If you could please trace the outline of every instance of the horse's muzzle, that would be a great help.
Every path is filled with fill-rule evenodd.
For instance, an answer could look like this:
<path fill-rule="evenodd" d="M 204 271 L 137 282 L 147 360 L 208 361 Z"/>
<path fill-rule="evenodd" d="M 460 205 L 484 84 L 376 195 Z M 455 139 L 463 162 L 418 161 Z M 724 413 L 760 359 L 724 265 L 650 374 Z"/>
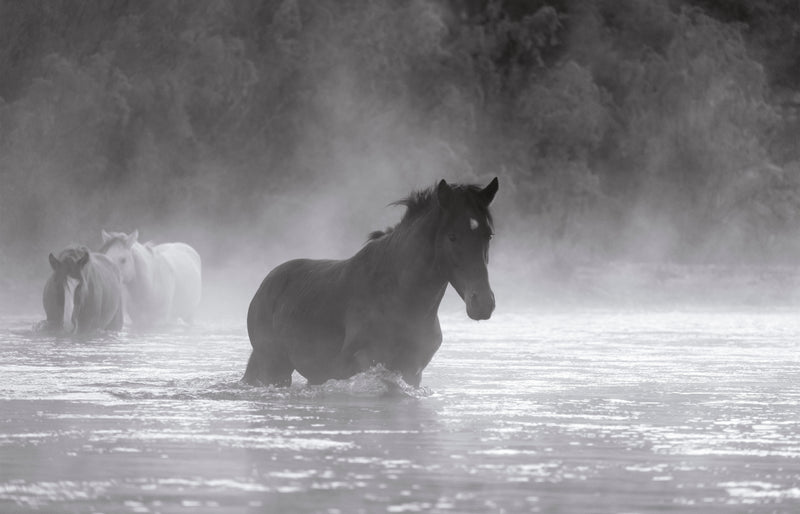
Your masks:
<path fill-rule="evenodd" d="M 495 308 L 495 298 L 493 292 L 489 289 L 481 292 L 473 291 L 466 296 L 466 301 L 467 313 L 470 318 L 474 320 L 486 320 L 490 318 Z"/>

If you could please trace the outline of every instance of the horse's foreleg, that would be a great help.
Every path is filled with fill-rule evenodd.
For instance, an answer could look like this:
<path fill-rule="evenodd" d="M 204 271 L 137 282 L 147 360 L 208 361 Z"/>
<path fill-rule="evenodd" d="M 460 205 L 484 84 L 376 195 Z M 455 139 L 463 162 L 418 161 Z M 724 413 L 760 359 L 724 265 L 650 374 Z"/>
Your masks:
<path fill-rule="evenodd" d="M 346 379 L 368 370 L 377 363 L 371 354 L 368 347 L 368 343 L 366 339 L 351 339 L 343 345 L 342 349 L 333 361 L 331 368 L 331 378 L 340 379 Z"/>
<path fill-rule="evenodd" d="M 420 386 L 422 374 L 421 368 L 418 372 L 414 373 L 402 373 L 402 377 L 405 382 L 409 385 L 416 388 Z"/>
<path fill-rule="evenodd" d="M 72 316 L 71 323 L 72 324 L 71 331 L 72 334 L 78 334 L 85 330 L 84 323 L 81 317 L 81 309 L 75 309 Z"/>
<path fill-rule="evenodd" d="M 124 322 L 124 311 L 121 305 L 120 305 L 114 317 L 108 325 L 108 329 L 114 331 L 118 331 L 122 329 Z"/>
<path fill-rule="evenodd" d="M 265 355 L 265 352 L 254 349 L 251 353 L 244 376 L 241 380 L 250 385 L 273 385 L 279 387 L 287 387 L 291 385 L 292 381 L 293 366 L 287 357 L 282 357 L 278 355 Z"/>

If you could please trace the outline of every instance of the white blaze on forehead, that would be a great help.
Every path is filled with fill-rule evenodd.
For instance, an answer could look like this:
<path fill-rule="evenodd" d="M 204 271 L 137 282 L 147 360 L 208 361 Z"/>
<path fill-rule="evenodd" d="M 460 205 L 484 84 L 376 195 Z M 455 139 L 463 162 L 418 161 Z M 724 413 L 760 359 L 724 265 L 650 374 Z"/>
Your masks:
<path fill-rule="evenodd" d="M 469 220 L 470 228 L 471 230 L 475 230 L 478 228 L 479 224 L 477 220 L 473 218 L 470 218 Z"/>

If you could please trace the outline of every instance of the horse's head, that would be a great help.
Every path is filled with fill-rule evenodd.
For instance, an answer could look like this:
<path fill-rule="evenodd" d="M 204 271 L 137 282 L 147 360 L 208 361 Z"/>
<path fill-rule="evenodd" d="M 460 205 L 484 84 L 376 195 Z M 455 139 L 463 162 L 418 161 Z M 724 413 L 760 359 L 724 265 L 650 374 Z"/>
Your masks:
<path fill-rule="evenodd" d="M 54 272 L 57 283 L 64 283 L 68 278 L 81 279 L 81 271 L 90 258 L 90 253 L 89 249 L 83 246 L 77 247 L 70 247 L 61 252 L 57 258 L 50 252 L 49 257 L 50 265 Z"/>
<path fill-rule="evenodd" d="M 444 179 L 439 182 L 436 189 L 436 194 L 442 213 L 436 241 L 437 258 L 448 274 L 448 280 L 465 302 L 468 316 L 475 320 L 489 319 L 495 307 L 495 297 L 489 284 L 487 267 L 490 240 L 493 234 L 493 226 L 489 207 L 498 189 L 498 179 L 494 178 L 484 189 L 473 186 L 451 186 Z"/>
<path fill-rule="evenodd" d="M 70 247 L 62 251 L 58 257 L 51 253 L 49 259 L 53 274 L 46 284 L 43 295 L 43 304 L 47 317 L 49 328 L 61 330 L 70 321 L 73 312 L 74 300 L 72 293 L 79 287 L 82 275 L 82 270 L 90 259 L 90 253 L 87 247 Z"/>
<path fill-rule="evenodd" d="M 130 235 L 123 232 L 116 232 L 110 233 L 103 230 L 102 232 L 103 244 L 101 250 L 118 268 L 124 283 L 130 283 L 135 277 L 136 273 L 132 250 L 133 245 L 138 241 L 138 230 L 134 230 Z"/>

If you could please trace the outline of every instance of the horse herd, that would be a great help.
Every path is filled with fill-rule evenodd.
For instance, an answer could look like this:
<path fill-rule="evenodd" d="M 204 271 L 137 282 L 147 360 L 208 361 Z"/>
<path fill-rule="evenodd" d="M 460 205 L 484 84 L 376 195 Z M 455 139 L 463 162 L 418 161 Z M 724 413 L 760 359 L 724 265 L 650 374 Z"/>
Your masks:
<path fill-rule="evenodd" d="M 121 330 L 126 311 L 133 324 L 143 326 L 159 325 L 178 319 L 191 323 L 201 297 L 201 258 L 193 248 L 183 243 L 151 244 L 138 242 L 138 231 L 129 234 L 102 232 L 103 244 L 96 253 L 85 246 L 70 246 L 55 256 L 52 252 L 49 256 L 52 273 L 45 285 L 43 299 L 48 329 L 83 334 L 101 330 Z"/>
<path fill-rule="evenodd" d="M 313 384 L 350 377 L 377 364 L 400 374 L 411 386 L 419 386 L 423 371 L 443 341 L 437 312 L 447 286 L 451 284 L 465 303 L 467 315 L 474 320 L 489 319 L 496 304 L 488 279 L 489 243 L 494 231 L 489 207 L 499 189 L 496 177 L 486 186 L 448 184 L 445 180 L 394 203 L 407 208 L 400 222 L 384 231 L 373 232 L 366 243 L 352 258 L 341 260 L 294 259 L 277 266 L 266 276 L 252 299 L 247 314 L 247 331 L 253 348 L 242 380 L 252 385 L 290 386 L 294 370 Z M 154 326 L 180 319 L 191 324 L 201 298 L 201 261 L 197 252 L 186 243 L 140 244 L 137 230 L 130 234 L 102 232 L 103 244 L 96 253 L 83 246 L 71 246 L 49 259 L 53 272 L 44 288 L 43 301 L 49 328 L 75 333 L 121 329 L 126 313 L 134 325 Z"/>

